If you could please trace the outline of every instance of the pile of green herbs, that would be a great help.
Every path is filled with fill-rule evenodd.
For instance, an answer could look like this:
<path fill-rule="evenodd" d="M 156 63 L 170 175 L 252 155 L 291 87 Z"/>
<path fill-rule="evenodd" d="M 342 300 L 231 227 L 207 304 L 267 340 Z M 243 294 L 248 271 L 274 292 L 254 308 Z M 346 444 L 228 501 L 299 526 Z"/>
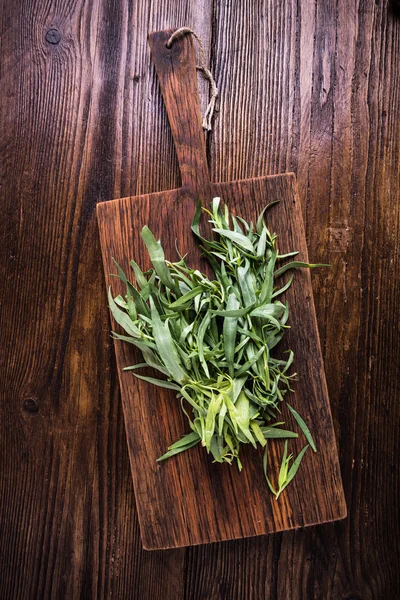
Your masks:
<path fill-rule="evenodd" d="M 124 329 L 126 335 L 113 334 L 116 339 L 131 343 L 141 350 L 144 362 L 127 367 L 135 376 L 152 384 L 175 391 L 192 431 L 173 444 L 159 460 L 163 460 L 201 443 L 218 463 L 235 461 L 241 470 L 240 451 L 242 443 L 265 447 L 264 470 L 268 485 L 276 498 L 293 478 L 308 447 L 317 450 L 306 423 L 292 407 L 288 406 L 308 442 L 296 459 L 288 451 L 288 438 L 298 438 L 298 433 L 280 428 L 284 423 L 277 421 L 285 395 L 290 391 L 295 374 L 288 374 L 294 359 L 293 351 L 288 351 L 284 360 L 273 357 L 273 351 L 288 329 L 289 305 L 280 298 L 293 282 L 293 275 L 284 283 L 279 283 L 283 274 L 295 268 L 321 266 L 294 261 L 282 263 L 284 259 L 294 257 L 298 252 L 281 255 L 277 251 L 276 234 L 271 234 L 264 221 L 266 207 L 254 225 L 231 213 L 226 205 L 222 207 L 219 198 L 214 198 L 209 211 L 199 203 L 192 223 L 192 229 L 215 274 L 214 280 L 198 270 L 190 268 L 182 256 L 177 263 L 166 260 L 161 242 L 156 240 L 148 227 L 144 227 L 141 234 L 153 267 L 144 273 L 134 261 L 130 262 L 137 285 L 131 283 L 117 263 L 118 276 L 126 286 L 126 296 L 113 297 L 109 289 L 109 305 L 115 321 Z M 267 475 L 267 440 L 271 438 L 286 438 L 276 490 Z M 200 234 L 200 222 L 203 212 L 208 215 L 213 233 L 208 240 Z M 140 374 L 135 371 L 147 367 L 158 370 L 165 378 L 156 378 Z"/>

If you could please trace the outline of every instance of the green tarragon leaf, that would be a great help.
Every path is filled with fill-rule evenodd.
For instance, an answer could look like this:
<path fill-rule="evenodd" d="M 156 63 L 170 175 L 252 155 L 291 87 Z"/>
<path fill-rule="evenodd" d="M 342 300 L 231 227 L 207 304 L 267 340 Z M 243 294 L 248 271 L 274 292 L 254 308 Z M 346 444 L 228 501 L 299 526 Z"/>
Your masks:
<path fill-rule="evenodd" d="M 221 229 L 217 228 L 213 228 L 213 231 L 217 233 L 222 237 L 224 237 L 234 242 L 234 243 L 250 252 L 254 253 L 254 247 L 250 240 L 244 235 L 238 232 L 234 231 Z"/>
<path fill-rule="evenodd" d="M 182 366 L 178 353 L 175 347 L 174 342 L 168 328 L 167 322 L 164 324 L 161 320 L 153 300 L 150 297 L 151 315 L 153 326 L 152 328 L 155 342 L 162 361 L 167 368 L 170 374 L 170 376 L 178 382 L 184 382 L 186 378 L 186 373 Z"/>
<path fill-rule="evenodd" d="M 310 431 L 307 425 L 300 415 L 299 414 L 292 406 L 287 403 L 287 405 L 290 411 L 293 415 L 303 433 L 312 449 L 315 452 L 317 452 L 316 446 Z"/>
<path fill-rule="evenodd" d="M 165 262 L 165 256 L 161 244 L 157 242 L 149 228 L 146 226 L 142 228 L 141 236 L 146 246 L 152 263 L 157 274 L 166 287 L 173 289 L 178 295 L 180 292 L 179 287 L 173 280 L 169 270 Z"/>

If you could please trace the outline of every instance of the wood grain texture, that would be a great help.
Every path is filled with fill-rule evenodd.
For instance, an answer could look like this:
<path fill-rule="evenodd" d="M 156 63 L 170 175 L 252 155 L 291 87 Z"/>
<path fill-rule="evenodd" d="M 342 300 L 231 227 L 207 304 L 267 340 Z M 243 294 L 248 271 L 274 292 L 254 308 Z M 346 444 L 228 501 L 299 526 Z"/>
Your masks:
<path fill-rule="evenodd" d="M 399 222 L 400 93 L 398 70 L 400 59 L 400 24 L 387 0 L 311 2 L 189 2 L 177 0 L 169 4 L 145 0 L 117 4 L 102 0 L 63 2 L 56 0 L 17 3 L 5 0 L 0 10 L 1 198 L 1 362 L 8 367 L 1 376 L 0 598 L 88 597 L 280 600 L 397 598 L 400 592 L 398 429 L 399 411 Z M 186 551 L 144 552 L 141 548 L 112 347 L 109 338 L 97 228 L 93 213 L 97 201 L 179 187 L 178 163 L 146 39 L 148 31 L 190 25 L 201 35 L 220 90 L 219 113 L 207 142 L 211 179 L 224 181 L 294 170 L 297 174 L 310 256 L 317 258 L 328 249 L 331 272 L 312 274 L 315 302 L 350 517 L 342 523 L 233 542 L 196 547 Z M 86 372 L 71 368 L 72 350 L 86 358 Z M 62 37 L 57 45 L 44 40 L 48 28 L 58 29 Z M 93 317 L 92 328 L 82 327 L 82 314 Z M 75 392 L 83 409 L 74 419 Z M 207 86 L 199 79 L 204 110 Z M 93 351 L 93 332 L 102 337 Z M 34 395 L 40 412 L 27 402 Z M 60 354 L 57 370 L 53 359 L 57 349 Z M 55 274 L 61 276 L 58 288 L 54 283 Z M 90 464 L 90 447 L 97 448 Z M 70 384 L 57 386 L 60 377 Z"/>
<path fill-rule="evenodd" d="M 400 560 L 397 540 L 399 533 L 399 475 L 396 467 L 399 445 L 397 436 L 400 338 L 396 327 L 389 333 L 388 327 L 399 320 L 398 286 L 399 278 L 399 163 L 400 91 L 397 68 L 400 57 L 400 24 L 388 2 L 284 2 L 265 2 L 234 6 L 218 2 L 214 24 L 213 66 L 218 86 L 223 89 L 212 139 L 210 169 L 212 179 L 222 180 L 295 170 L 303 206 L 309 254 L 316 259 L 329 249 L 330 274 L 315 271 L 311 274 L 331 404 L 339 446 L 349 516 L 343 523 L 281 535 L 273 545 L 256 539 L 227 545 L 210 555 L 195 548 L 188 551 L 193 568 L 188 588 L 196 590 L 188 597 L 276 598 L 317 599 L 397 597 L 400 593 L 398 575 Z M 261 556 L 261 563 L 246 562 L 246 576 L 233 577 L 231 570 L 246 556 Z M 197 568 L 206 558 L 209 569 L 201 576 Z M 271 575 L 269 559 L 273 561 L 275 573 Z M 210 585 L 211 576 L 222 585 Z"/>
<path fill-rule="evenodd" d="M 91 2 L 2 3 L 1 12 L 1 187 L 2 205 L 1 376 L 0 598 L 24 598 L 179 597 L 184 591 L 184 553 L 178 550 L 165 554 L 143 552 L 140 539 L 120 399 L 110 335 L 97 223 L 94 213 L 96 202 L 129 193 L 174 187 L 179 182 L 174 151 L 147 46 L 147 31 L 189 23 L 207 39 L 211 31 L 210 10 L 176 2 L 165 15 L 161 5 L 153 1 L 152 12 L 142 3 L 120 6 L 95 0 Z M 160 165 L 157 170 L 145 168 L 148 163 Z"/>

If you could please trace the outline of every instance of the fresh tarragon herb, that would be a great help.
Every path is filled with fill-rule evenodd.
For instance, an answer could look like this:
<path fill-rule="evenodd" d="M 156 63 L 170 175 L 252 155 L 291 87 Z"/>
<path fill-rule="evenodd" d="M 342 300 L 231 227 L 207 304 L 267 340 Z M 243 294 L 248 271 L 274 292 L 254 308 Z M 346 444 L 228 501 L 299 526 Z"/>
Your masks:
<path fill-rule="evenodd" d="M 113 334 L 116 339 L 133 344 L 141 350 L 144 363 L 125 367 L 136 377 L 157 386 L 175 391 L 192 431 L 169 447 L 167 452 L 157 460 L 161 461 L 201 443 L 217 462 L 236 463 L 242 469 L 239 453 L 242 444 L 265 447 L 264 469 L 269 487 L 276 498 L 294 477 L 307 448 L 302 450 L 291 466 L 292 455 L 288 453 L 288 438 L 298 438 L 297 433 L 278 427 L 285 424 L 276 421 L 281 405 L 296 375 L 288 373 L 294 359 L 293 351 L 289 351 L 285 360 L 275 358 L 273 351 L 288 329 L 289 305 L 280 298 L 293 282 L 293 276 L 281 284 L 281 277 L 286 271 L 301 267 L 325 266 L 293 261 L 280 266 L 282 260 L 295 256 L 298 252 L 279 255 L 276 243 L 277 234 L 271 234 L 265 223 L 265 208 L 254 225 L 231 213 L 226 205 L 222 207 L 219 198 L 214 198 L 209 209 L 203 208 L 200 200 L 191 227 L 215 274 L 214 279 L 188 265 L 184 257 L 177 262 L 167 261 L 162 246 L 147 226 L 143 228 L 141 236 L 147 248 L 153 267 L 144 274 L 133 260 L 130 264 L 134 273 L 136 285 L 130 282 L 117 263 L 118 276 L 126 287 L 126 295 L 113 298 L 110 288 L 108 295 L 110 308 L 115 320 L 127 335 Z M 267 454 L 267 439 L 286 438 L 277 491 L 273 487 L 266 473 Z M 297 412 L 288 406 L 311 447 L 316 450 L 309 428 Z M 208 214 L 212 232 L 208 239 L 199 232 L 202 213 Z M 160 371 L 162 378 L 151 377 L 135 371 L 147 367 Z"/>
<path fill-rule="evenodd" d="M 276 490 L 273 486 L 268 476 L 267 471 L 268 454 L 267 445 L 265 448 L 263 463 L 264 473 L 268 486 L 271 491 L 275 496 L 276 501 L 282 492 L 295 476 L 302 460 L 309 446 L 309 444 L 303 448 L 289 469 L 290 462 L 293 460 L 293 454 L 287 455 L 288 449 L 288 444 L 285 440 L 284 450 L 278 477 L 278 489 Z"/>

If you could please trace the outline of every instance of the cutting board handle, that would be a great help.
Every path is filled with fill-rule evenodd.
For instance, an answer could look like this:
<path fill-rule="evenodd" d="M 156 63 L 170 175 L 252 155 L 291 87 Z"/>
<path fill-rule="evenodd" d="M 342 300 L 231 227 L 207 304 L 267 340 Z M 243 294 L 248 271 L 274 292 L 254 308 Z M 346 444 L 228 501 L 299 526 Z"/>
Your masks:
<path fill-rule="evenodd" d="M 200 101 L 198 90 L 196 66 L 193 44 L 191 37 L 187 35 L 174 40 L 170 48 L 166 48 L 166 43 L 174 30 L 154 32 L 148 35 L 148 39 L 168 116 L 180 167 L 182 183 L 184 194 L 192 198 L 202 198 L 209 202 L 210 186 L 210 181 L 206 155 L 205 141 L 201 121 Z"/>

